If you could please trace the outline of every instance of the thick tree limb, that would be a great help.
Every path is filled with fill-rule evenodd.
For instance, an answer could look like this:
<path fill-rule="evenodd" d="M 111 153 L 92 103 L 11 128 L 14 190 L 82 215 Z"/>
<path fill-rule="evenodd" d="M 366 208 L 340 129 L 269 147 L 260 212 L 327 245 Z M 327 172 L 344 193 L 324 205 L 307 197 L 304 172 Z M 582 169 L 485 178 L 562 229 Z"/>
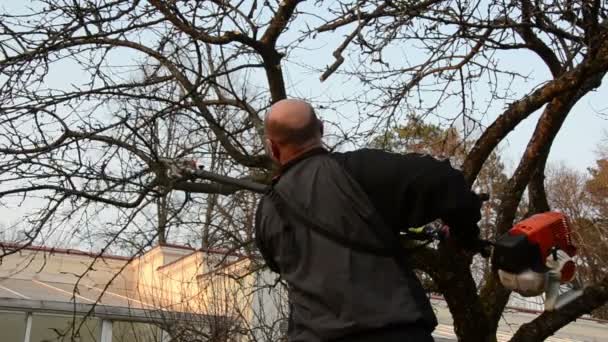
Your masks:
<path fill-rule="evenodd" d="M 208 194 L 231 195 L 244 189 L 240 187 L 235 185 L 215 183 L 199 183 L 184 181 L 180 181 L 173 184 L 173 189 L 191 193 L 204 193 Z"/>
<path fill-rule="evenodd" d="M 473 183 L 485 161 L 498 144 L 523 120 L 547 103 L 560 96 L 565 92 L 585 88 L 594 89 L 598 85 L 597 74 L 603 75 L 608 67 L 608 44 L 605 44 L 603 56 L 582 63 L 572 70 L 549 82 L 527 96 L 509 105 L 508 109 L 504 112 L 487 128 L 474 145 L 463 164 L 463 171 L 468 182 Z"/>
<path fill-rule="evenodd" d="M 213 193 L 228 195 L 240 190 L 248 190 L 257 193 L 264 193 L 267 189 L 266 185 L 252 181 L 250 178 L 243 178 L 239 179 L 226 176 L 203 170 L 191 171 L 190 176 L 193 178 L 208 180 L 218 183 L 219 184 L 206 184 L 183 181 L 177 182 L 174 187 L 174 189 L 190 192 Z"/>
<path fill-rule="evenodd" d="M 608 276 L 600 282 L 584 289 L 582 296 L 555 311 L 543 313 L 532 321 L 521 326 L 511 340 L 511 342 L 540 341 L 544 340 L 552 335 L 558 330 L 583 315 L 586 314 L 608 302 Z"/>
<path fill-rule="evenodd" d="M 284 55 L 276 50 L 276 44 L 280 35 L 286 28 L 294 13 L 297 6 L 303 0 L 285 0 L 280 2 L 279 7 L 272 19 L 268 28 L 260 40 L 263 47 L 258 51 L 262 57 L 271 96 L 271 103 L 274 103 L 287 97 L 285 83 L 281 66 L 281 61 Z"/>
<path fill-rule="evenodd" d="M 454 321 L 455 332 L 460 341 L 483 342 L 487 342 L 493 331 L 481 301 L 477 293 L 477 287 L 470 270 L 471 260 L 471 256 L 461 254 L 454 246 L 442 245 L 439 250 L 441 267 L 437 273 L 438 277 L 435 279 L 443 295 L 447 302 Z"/>
<path fill-rule="evenodd" d="M 437 249 L 423 247 L 410 254 L 410 260 L 412 267 L 430 275 L 449 305 L 449 309 L 454 319 L 455 331 L 460 340 L 486 342 L 491 334 L 484 309 L 478 295 L 475 282 L 469 269 L 471 262 L 471 256 L 464 254 L 452 245 L 443 244 Z M 403 241 L 405 247 L 407 242 Z"/>
<path fill-rule="evenodd" d="M 498 324 L 505 306 L 507 305 L 511 291 L 508 290 L 500 283 L 497 272 L 491 272 L 485 276 L 485 285 L 480 289 L 479 296 L 483 304 L 485 313 L 492 325 L 491 329 L 495 332 L 498 328 Z"/>
<path fill-rule="evenodd" d="M 543 152 L 537 167 L 533 172 L 528 186 L 529 200 L 529 206 L 527 216 L 533 215 L 537 213 L 545 212 L 550 210 L 550 207 L 548 203 L 545 187 L 545 168 L 550 150 L 550 146 L 548 146 Z"/>
<path fill-rule="evenodd" d="M 284 0 L 280 2 L 279 7 L 274 16 L 271 20 L 269 26 L 259 41 L 266 46 L 274 48 L 279 37 L 282 32 L 286 29 L 289 22 L 298 4 L 304 1 L 302 0 Z"/>
<path fill-rule="evenodd" d="M 559 76 L 562 70 L 562 65 L 552 49 L 547 46 L 533 31 L 531 26 L 520 26 L 516 28 L 516 30 L 523 40 L 528 44 L 529 48 L 539 56 L 549 68 L 554 78 Z M 538 8 L 533 6 L 530 0 L 522 0 L 522 10 L 523 22 L 530 25 L 534 16 L 534 12 L 541 10 Z"/>

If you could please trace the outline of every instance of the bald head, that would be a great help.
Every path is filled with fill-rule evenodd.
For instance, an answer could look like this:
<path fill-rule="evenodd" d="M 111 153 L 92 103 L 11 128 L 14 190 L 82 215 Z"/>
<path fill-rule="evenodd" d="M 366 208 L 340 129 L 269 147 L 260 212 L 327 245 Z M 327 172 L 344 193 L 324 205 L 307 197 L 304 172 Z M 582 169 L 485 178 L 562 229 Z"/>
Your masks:
<path fill-rule="evenodd" d="M 265 122 L 266 137 L 278 144 L 297 147 L 303 145 L 307 145 L 316 141 L 320 143 L 321 133 L 321 124 L 316 115 L 312 106 L 308 103 L 302 100 L 292 99 L 280 100 L 272 106 L 266 116 Z"/>

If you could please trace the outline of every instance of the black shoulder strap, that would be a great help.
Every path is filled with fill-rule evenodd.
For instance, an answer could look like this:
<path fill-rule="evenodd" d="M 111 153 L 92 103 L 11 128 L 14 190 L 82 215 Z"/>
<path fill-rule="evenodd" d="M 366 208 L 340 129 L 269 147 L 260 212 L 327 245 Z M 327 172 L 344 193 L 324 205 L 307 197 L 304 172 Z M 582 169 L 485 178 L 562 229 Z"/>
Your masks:
<path fill-rule="evenodd" d="M 272 201 L 282 219 L 289 223 L 291 216 L 303 222 L 306 226 L 320 235 L 338 244 L 361 252 L 383 257 L 393 257 L 394 253 L 392 249 L 376 247 L 366 243 L 350 239 L 334 232 L 339 230 L 331 230 L 326 228 L 329 224 L 319 222 L 316 218 L 306 215 L 304 209 L 299 207 L 298 204 L 289 202 L 274 188 L 270 188 L 267 194 L 268 198 Z M 386 245 L 383 238 L 382 240 L 384 245 Z"/>

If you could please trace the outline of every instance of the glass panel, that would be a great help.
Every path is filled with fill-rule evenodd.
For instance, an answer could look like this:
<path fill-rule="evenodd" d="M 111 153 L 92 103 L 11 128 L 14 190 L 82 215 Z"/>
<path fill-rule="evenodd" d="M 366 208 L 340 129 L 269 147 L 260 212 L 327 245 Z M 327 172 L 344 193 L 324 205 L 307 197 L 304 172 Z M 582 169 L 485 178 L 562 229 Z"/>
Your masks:
<path fill-rule="evenodd" d="M 18 312 L 0 312 L 0 332 L 2 341 L 23 341 L 25 332 L 26 324 L 26 314 Z"/>
<path fill-rule="evenodd" d="M 112 342 L 161 342 L 162 335 L 162 330 L 158 327 L 154 325 L 143 323 L 113 321 L 112 334 L 113 337 Z"/>
<path fill-rule="evenodd" d="M 101 339 L 101 324 L 99 320 L 89 318 L 83 322 L 81 318 L 77 317 L 63 316 L 54 316 L 50 315 L 34 314 L 32 324 L 31 338 L 30 342 L 99 342 Z"/>

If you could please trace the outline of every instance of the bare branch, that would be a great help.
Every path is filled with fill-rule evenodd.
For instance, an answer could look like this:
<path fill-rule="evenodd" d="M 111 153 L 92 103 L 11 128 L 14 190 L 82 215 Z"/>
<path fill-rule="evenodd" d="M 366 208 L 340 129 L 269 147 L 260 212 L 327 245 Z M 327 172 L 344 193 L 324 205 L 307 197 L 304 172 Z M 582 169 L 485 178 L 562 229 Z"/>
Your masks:
<path fill-rule="evenodd" d="M 582 315 L 587 314 L 608 302 L 608 278 L 604 278 L 601 282 L 592 285 L 585 288 L 582 295 L 578 298 L 562 307 L 554 311 L 546 311 L 530 322 L 522 325 L 510 341 L 512 342 L 527 341 L 541 341 L 546 339 L 552 335 L 561 328 L 572 322 Z"/>

